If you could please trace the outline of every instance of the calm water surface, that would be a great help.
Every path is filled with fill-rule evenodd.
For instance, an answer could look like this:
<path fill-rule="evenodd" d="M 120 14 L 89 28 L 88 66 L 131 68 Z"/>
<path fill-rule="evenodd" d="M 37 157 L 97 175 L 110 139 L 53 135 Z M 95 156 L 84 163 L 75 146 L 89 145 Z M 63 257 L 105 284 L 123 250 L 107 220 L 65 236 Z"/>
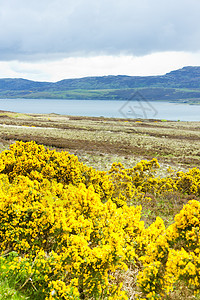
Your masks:
<path fill-rule="evenodd" d="M 131 101 L 123 100 L 125 101 L 91 100 L 77 100 L 43 99 L 0 99 L 0 110 L 5 110 L 24 113 L 53 113 L 78 116 L 102 116 L 106 117 L 129 118 L 137 118 L 160 119 L 190 121 L 200 121 L 200 105 L 178 104 L 166 102 L 142 101 Z"/>

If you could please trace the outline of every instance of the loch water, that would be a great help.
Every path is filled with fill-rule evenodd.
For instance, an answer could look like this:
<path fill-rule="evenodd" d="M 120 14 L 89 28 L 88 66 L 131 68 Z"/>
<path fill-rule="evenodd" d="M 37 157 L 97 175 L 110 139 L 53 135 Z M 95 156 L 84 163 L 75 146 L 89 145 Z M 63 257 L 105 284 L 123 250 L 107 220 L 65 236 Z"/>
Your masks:
<path fill-rule="evenodd" d="M 113 100 L 72 100 L 50 99 L 23 99 L 0 99 L 0 110 L 10 111 L 24 113 L 53 113 L 65 115 L 82 116 L 106 117 L 123 118 L 159 119 L 189 121 L 200 121 L 200 105 L 192 105 L 185 103 L 175 103 L 156 101 L 141 101 L 119 100 L 121 101 Z"/>

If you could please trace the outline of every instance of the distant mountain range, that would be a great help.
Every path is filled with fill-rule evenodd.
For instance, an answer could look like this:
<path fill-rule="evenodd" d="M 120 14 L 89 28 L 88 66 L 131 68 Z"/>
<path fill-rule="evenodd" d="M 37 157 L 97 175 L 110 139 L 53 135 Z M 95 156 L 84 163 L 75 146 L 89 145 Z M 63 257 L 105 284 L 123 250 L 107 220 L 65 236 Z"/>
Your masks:
<path fill-rule="evenodd" d="M 42 98 L 61 99 L 74 99 L 115 100 L 134 99 L 134 95 L 137 91 L 147 100 L 167 101 L 180 102 L 196 103 L 200 104 L 200 67 L 187 67 L 177 70 L 176 70 L 161 76 L 126 76 L 122 75 L 114 76 L 89 77 L 73 79 L 67 79 L 59 81 L 55 83 L 49 82 L 39 82 L 23 79 L 0 79 L 0 98 L 34 98 L 38 99 Z"/>

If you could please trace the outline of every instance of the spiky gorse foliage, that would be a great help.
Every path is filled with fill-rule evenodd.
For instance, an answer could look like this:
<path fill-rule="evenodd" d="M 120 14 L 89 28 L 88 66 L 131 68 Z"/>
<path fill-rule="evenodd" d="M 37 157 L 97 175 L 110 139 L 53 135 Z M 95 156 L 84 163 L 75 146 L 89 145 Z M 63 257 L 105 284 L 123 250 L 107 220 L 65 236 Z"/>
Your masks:
<path fill-rule="evenodd" d="M 149 161 L 142 161 L 133 168 L 126 169 L 120 164 L 114 164 L 108 172 L 99 171 L 88 167 L 79 162 L 77 157 L 66 152 L 51 151 L 33 142 L 26 143 L 18 142 L 10 146 L 10 150 L 5 151 L 0 154 L 0 246 L 1 253 L 0 271 L 6 268 L 8 278 L 15 277 L 18 289 L 26 291 L 32 299 L 127 299 L 132 296 L 128 292 L 122 278 L 131 269 L 136 269 L 137 281 L 138 299 L 162 299 L 173 291 L 181 282 L 187 285 L 191 294 L 196 294 L 200 288 L 200 262 L 199 258 L 200 246 L 199 234 L 200 218 L 200 203 L 194 200 L 190 201 L 175 218 L 174 223 L 166 229 L 162 219 L 158 218 L 149 227 L 145 227 L 141 219 L 141 206 L 134 207 L 133 203 L 144 199 L 147 191 L 158 195 L 170 191 L 178 191 L 199 195 L 200 171 L 196 169 L 191 170 L 187 173 L 179 173 L 171 177 L 163 178 L 156 177 L 156 170 L 159 166 L 156 159 Z"/>
<path fill-rule="evenodd" d="M 165 229 L 161 219 L 155 221 L 158 225 L 156 230 L 159 234 L 147 245 L 143 255 L 139 258 L 143 266 L 142 271 L 139 272 L 138 283 L 143 293 L 147 297 L 144 299 L 165 299 L 165 296 L 171 293 L 176 288 L 184 284 L 186 285 L 190 295 L 195 295 L 200 293 L 200 259 L 199 255 L 200 251 L 200 240 L 199 236 L 200 222 L 200 202 L 191 199 L 175 217 L 175 222 L 167 228 Z M 150 229 L 155 232 L 151 226 L 144 230 L 143 234 Z M 151 224 L 156 228 L 155 225 Z"/>

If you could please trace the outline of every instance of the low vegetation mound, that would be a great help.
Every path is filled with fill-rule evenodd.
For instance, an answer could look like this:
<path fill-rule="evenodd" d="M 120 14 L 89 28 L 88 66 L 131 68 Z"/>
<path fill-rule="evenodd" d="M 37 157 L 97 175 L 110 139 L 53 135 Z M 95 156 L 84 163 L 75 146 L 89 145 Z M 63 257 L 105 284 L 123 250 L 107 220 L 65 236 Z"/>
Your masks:
<path fill-rule="evenodd" d="M 30 299 L 50 300 L 57 299 L 175 299 L 192 299 L 198 296 L 200 288 L 200 262 L 199 258 L 200 246 L 199 232 L 200 220 L 200 170 L 196 168 L 190 170 L 186 173 L 181 172 L 175 173 L 169 170 L 169 176 L 163 178 L 156 176 L 156 171 L 159 167 L 158 160 L 142 161 L 132 168 L 125 169 L 121 163 L 115 163 L 108 172 L 99 171 L 80 163 L 77 157 L 66 152 L 55 152 L 33 142 L 18 142 L 0 154 L 0 281 L 5 282 Z M 165 198 L 169 200 L 169 195 L 178 195 L 185 199 L 193 197 L 175 216 L 173 221 L 165 227 L 165 220 L 157 216 L 151 223 L 143 221 L 142 206 Z"/>

